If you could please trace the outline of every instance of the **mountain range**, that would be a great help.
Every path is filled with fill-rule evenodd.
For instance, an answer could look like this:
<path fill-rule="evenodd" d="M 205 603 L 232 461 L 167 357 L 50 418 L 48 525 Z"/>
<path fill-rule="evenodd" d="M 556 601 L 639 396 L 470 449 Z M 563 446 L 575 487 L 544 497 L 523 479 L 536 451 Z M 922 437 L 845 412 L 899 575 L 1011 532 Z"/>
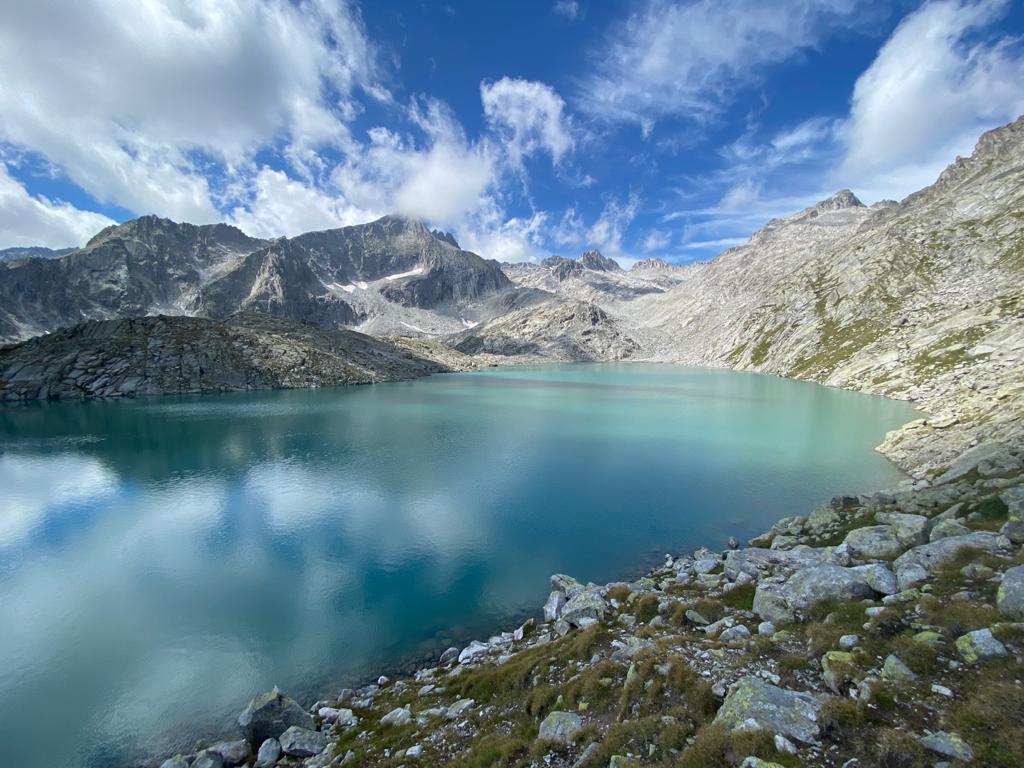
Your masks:
<path fill-rule="evenodd" d="M 229 225 L 194 226 L 149 216 L 104 229 L 82 248 L 65 254 L 23 252 L 0 262 L 0 339 L 13 342 L 82 322 L 162 314 L 222 320 L 239 313 L 261 313 L 330 330 L 353 329 L 376 336 L 416 338 L 489 363 L 528 360 L 651 360 L 759 371 L 917 400 L 932 417 L 925 425 L 902 430 L 887 448 L 915 465 L 936 464 L 952 449 L 976 439 L 979 423 L 995 436 L 1021 432 L 1024 338 L 1024 120 L 984 133 L 970 158 L 957 158 L 932 185 L 899 202 L 887 201 L 867 207 L 848 189 L 788 217 L 771 221 L 744 243 L 705 263 L 681 266 L 650 258 L 627 270 L 593 250 L 573 259 L 555 255 L 538 264 L 501 264 L 460 248 L 452 234 L 431 230 L 419 221 L 391 216 L 366 224 L 270 240 L 256 239 Z"/>

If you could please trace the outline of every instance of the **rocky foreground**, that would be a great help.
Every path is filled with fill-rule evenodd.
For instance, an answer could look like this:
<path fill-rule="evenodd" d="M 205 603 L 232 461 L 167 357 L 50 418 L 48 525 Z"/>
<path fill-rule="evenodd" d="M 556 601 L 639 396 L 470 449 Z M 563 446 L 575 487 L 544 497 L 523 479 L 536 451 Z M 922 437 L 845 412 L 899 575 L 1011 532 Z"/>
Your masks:
<path fill-rule="evenodd" d="M 352 331 L 334 330 L 260 314 L 240 314 L 221 322 L 200 318 L 163 316 L 88 322 L 0 349 L 0 401 L 13 401 L 194 394 L 216 392 L 359 384 L 414 378 L 440 372 L 473 369 L 476 365 L 455 351 L 420 341 L 408 348 Z"/>
<path fill-rule="evenodd" d="M 896 490 L 838 498 L 805 516 L 783 519 L 747 546 L 672 558 L 635 582 L 585 586 L 568 576 L 554 575 L 542 619 L 441 655 L 436 664 L 399 679 L 383 678 L 305 709 L 277 690 L 256 697 L 240 715 L 238 736 L 164 761 L 162 768 L 381 766 L 546 766 L 567 768 L 843 766 L 1021 766 L 1024 760 L 1024 453 L 1020 444 L 982 443 L 923 480 L 908 481 Z"/>

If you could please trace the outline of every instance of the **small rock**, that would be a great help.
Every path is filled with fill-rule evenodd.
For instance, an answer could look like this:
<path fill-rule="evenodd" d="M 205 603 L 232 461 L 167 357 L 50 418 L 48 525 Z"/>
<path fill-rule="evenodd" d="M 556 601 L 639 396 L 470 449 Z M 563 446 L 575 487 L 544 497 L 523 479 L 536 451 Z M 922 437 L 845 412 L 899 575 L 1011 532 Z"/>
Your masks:
<path fill-rule="evenodd" d="M 559 619 L 563 608 L 566 602 L 566 597 L 564 591 L 556 590 L 550 593 L 549 597 L 544 606 L 543 610 L 545 621 L 551 622 Z"/>
<path fill-rule="evenodd" d="M 845 650 L 850 650 L 856 647 L 860 642 L 860 637 L 855 634 L 847 634 L 841 636 L 838 641 L 839 647 Z"/>
<path fill-rule="evenodd" d="M 542 722 L 539 729 L 538 737 L 539 741 L 571 745 L 583 727 L 583 720 L 578 714 L 564 711 L 552 711 Z"/>
<path fill-rule="evenodd" d="M 1001 614 L 1012 621 L 1024 621 L 1024 566 L 1017 566 L 1007 570 L 1003 575 L 997 594 L 997 607 Z"/>
<path fill-rule="evenodd" d="M 964 762 L 971 762 L 974 757 L 973 749 L 958 734 L 951 732 L 938 732 L 919 739 L 920 744 L 928 750 L 940 755 Z"/>
<path fill-rule="evenodd" d="M 460 653 L 460 649 L 456 647 L 450 647 L 444 651 L 440 657 L 439 662 L 440 666 L 447 666 L 456 662 L 458 659 Z"/>
<path fill-rule="evenodd" d="M 940 684 L 932 683 L 929 689 L 934 693 L 950 698 L 952 698 L 954 695 L 953 691 L 949 688 Z"/>
<path fill-rule="evenodd" d="M 445 712 L 446 719 L 456 719 L 462 716 L 467 711 L 473 707 L 475 703 L 474 699 L 466 698 L 457 701 L 450 705 Z"/>
<path fill-rule="evenodd" d="M 904 662 L 894 655 L 890 653 L 885 659 L 882 670 L 882 678 L 888 681 L 899 683 L 910 682 L 916 679 L 916 674 L 911 671 Z"/>
<path fill-rule="evenodd" d="M 760 635 L 769 637 L 775 634 L 776 629 L 773 623 L 769 621 L 764 621 L 758 624 L 758 634 Z"/>
<path fill-rule="evenodd" d="M 488 644 L 474 640 L 459 653 L 458 660 L 460 664 L 465 664 L 471 662 L 488 653 L 491 649 Z"/>
<path fill-rule="evenodd" d="M 422 745 L 417 744 L 408 748 L 405 753 L 405 758 L 415 759 L 419 759 L 422 755 L 423 750 Z"/>
<path fill-rule="evenodd" d="M 182 755 L 178 754 L 166 760 L 161 764 L 160 768 L 189 768 L 189 761 Z"/>
<path fill-rule="evenodd" d="M 745 626 L 741 624 L 726 629 L 721 632 L 718 639 L 724 642 L 742 642 L 748 640 L 751 636 L 750 630 Z"/>

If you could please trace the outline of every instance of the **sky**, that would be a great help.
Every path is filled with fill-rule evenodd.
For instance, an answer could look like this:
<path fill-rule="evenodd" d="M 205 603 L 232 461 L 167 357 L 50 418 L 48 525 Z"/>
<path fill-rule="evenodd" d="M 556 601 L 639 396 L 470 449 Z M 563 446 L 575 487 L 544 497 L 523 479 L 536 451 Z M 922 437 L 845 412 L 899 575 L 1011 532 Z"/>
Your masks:
<path fill-rule="evenodd" d="M 866 203 L 900 198 L 932 182 L 956 155 L 969 155 L 980 133 L 1024 114 L 1024 3 L 1007 0 L 938 0 L 884 3 L 855 0 L 706 0 L 700 3 L 659 0 L 520 0 L 516 3 L 308 0 L 0 0 L 0 246 L 79 246 L 104 226 L 147 214 L 200 224 L 226 220 L 254 236 L 275 237 L 365 222 L 394 212 L 454 233 L 463 247 L 502 261 L 534 260 L 596 248 L 627 266 L 649 256 L 679 263 L 710 259 L 766 224 L 849 187 Z"/>

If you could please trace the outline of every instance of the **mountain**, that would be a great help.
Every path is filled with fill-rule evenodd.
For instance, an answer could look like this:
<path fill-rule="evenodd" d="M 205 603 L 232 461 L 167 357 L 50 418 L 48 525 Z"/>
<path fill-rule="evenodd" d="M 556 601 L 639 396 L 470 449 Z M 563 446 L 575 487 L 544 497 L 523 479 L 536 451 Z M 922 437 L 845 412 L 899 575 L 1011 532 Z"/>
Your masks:
<path fill-rule="evenodd" d="M 647 264 L 635 278 L 671 273 L 673 279 L 658 290 L 627 290 L 621 278 L 612 283 L 590 271 L 562 283 L 537 270 L 509 270 L 514 282 L 539 286 L 566 300 L 589 299 L 641 346 L 634 357 L 766 372 L 918 401 L 931 416 L 927 421 L 892 435 L 884 449 L 905 466 L 936 467 L 981 439 L 1001 439 L 1024 434 L 1024 182 L 1024 122 L 1023 118 L 982 136 L 970 158 L 958 158 L 933 184 L 898 203 L 887 201 L 867 208 L 847 189 L 789 217 L 771 221 L 746 242 L 707 262 L 667 273 L 657 264 Z M 557 324 L 548 333 L 553 340 L 562 333 Z"/>
<path fill-rule="evenodd" d="M 421 222 L 390 216 L 371 223 L 269 241 L 249 237 L 236 228 L 224 224 L 196 226 L 148 216 L 104 229 L 83 248 L 58 258 L 32 258 L 2 265 L 0 276 L 0 340 L 17 340 L 85 320 L 165 314 L 223 318 L 241 311 L 259 311 L 276 316 L 313 322 L 328 328 L 365 325 L 378 333 L 428 325 L 431 332 L 454 332 L 467 327 L 464 315 L 489 316 L 488 299 L 514 289 L 498 264 L 458 248 L 450 234 L 430 232 Z"/>
<path fill-rule="evenodd" d="M 220 321 L 198 318 L 164 316 L 88 322 L 0 349 L 0 401 L 179 394 L 368 383 L 412 378 L 474 365 L 449 350 L 433 351 L 421 345 L 415 353 L 394 344 L 351 331 L 331 330 L 261 314 L 242 314 Z"/>
<path fill-rule="evenodd" d="M 591 250 L 583 253 L 578 260 L 583 267 L 589 270 L 610 272 L 621 271 L 621 267 L 615 260 L 603 256 L 598 250 Z"/>
<path fill-rule="evenodd" d="M 27 247 L 12 247 L 4 249 L 0 249 L 0 262 L 6 262 L 29 258 L 54 258 L 62 256 L 74 251 L 76 248 L 70 248 L 54 249 L 38 246 L 31 246 Z"/>

